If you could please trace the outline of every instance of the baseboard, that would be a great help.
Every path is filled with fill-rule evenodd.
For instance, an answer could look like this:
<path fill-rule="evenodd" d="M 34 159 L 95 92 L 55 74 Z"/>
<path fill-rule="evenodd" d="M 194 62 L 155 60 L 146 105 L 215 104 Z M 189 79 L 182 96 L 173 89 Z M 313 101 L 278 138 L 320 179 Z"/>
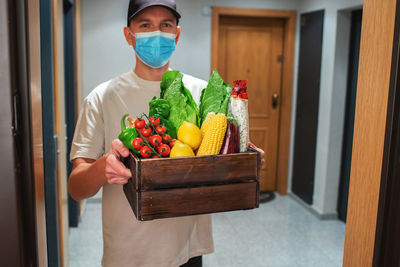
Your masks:
<path fill-rule="evenodd" d="M 288 196 L 292 198 L 294 200 L 301 205 L 320 220 L 334 220 L 338 219 L 338 217 L 337 213 L 331 214 L 322 214 L 317 210 L 308 204 L 303 201 L 303 200 L 293 193 L 292 192 L 288 192 Z"/>

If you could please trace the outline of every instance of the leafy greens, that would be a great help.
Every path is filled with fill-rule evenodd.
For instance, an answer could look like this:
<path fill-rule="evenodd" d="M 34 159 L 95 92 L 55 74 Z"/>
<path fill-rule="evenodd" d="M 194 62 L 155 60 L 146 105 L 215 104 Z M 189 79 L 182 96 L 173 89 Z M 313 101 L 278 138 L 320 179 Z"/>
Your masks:
<path fill-rule="evenodd" d="M 203 90 L 201 94 L 199 112 L 201 120 L 201 124 L 206 118 L 208 113 L 212 112 L 216 113 L 220 113 L 227 114 L 230 97 L 232 86 L 224 82 L 216 70 L 213 70 L 212 74 L 208 82 L 207 87 Z"/>
<path fill-rule="evenodd" d="M 190 122 L 195 124 L 199 127 L 199 110 L 190 92 L 184 85 L 182 81 L 183 75 L 180 71 L 167 71 L 163 76 L 162 80 L 160 84 L 161 91 L 160 98 L 166 100 L 170 106 L 170 110 L 169 114 L 168 119 L 175 128 L 178 129 L 184 121 Z"/>
<path fill-rule="evenodd" d="M 170 107 L 169 103 L 165 99 L 161 99 L 155 96 L 149 103 L 149 116 L 152 117 L 154 116 L 160 118 L 162 124 L 166 127 L 167 131 L 173 139 L 177 137 L 177 130 L 173 124 L 168 119 L 168 115 L 169 117 L 171 107 Z"/>

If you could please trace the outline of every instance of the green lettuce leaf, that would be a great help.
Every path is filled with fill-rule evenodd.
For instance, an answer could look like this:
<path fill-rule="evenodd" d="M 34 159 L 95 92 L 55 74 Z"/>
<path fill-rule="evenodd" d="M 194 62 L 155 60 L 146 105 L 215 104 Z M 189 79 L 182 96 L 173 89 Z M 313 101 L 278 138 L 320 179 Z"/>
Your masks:
<path fill-rule="evenodd" d="M 158 114 L 164 117 L 164 118 L 168 118 L 170 111 L 170 106 L 168 102 L 164 99 L 159 98 L 155 96 L 149 103 L 149 109 L 150 107 L 149 114 L 150 117 L 156 115 L 154 114 Z"/>
<path fill-rule="evenodd" d="M 213 71 L 206 88 L 202 91 L 200 99 L 199 114 L 201 120 L 201 124 L 206 118 L 208 113 L 211 112 L 227 114 L 229 101 L 231 92 L 232 86 L 224 82 L 216 70 Z"/>
<path fill-rule="evenodd" d="M 170 121 L 166 118 L 161 116 L 157 116 L 157 113 L 156 116 L 160 118 L 161 124 L 165 126 L 167 130 L 167 132 L 171 137 L 172 139 L 176 139 L 177 137 L 177 130 L 175 126 L 173 125 L 171 121 Z"/>
<path fill-rule="evenodd" d="M 176 129 L 179 129 L 184 120 L 195 124 L 199 127 L 198 120 L 199 110 L 190 92 L 184 85 L 182 81 L 183 75 L 180 71 L 167 71 L 164 75 L 160 84 L 161 92 L 160 97 L 168 102 L 171 108 L 169 113 L 168 120 L 173 124 Z"/>
<path fill-rule="evenodd" d="M 172 70 L 167 72 L 163 75 L 162 80 L 160 84 L 161 94 L 160 93 L 160 98 L 164 98 L 164 96 L 166 89 L 170 86 L 172 82 L 174 82 L 177 76 L 180 72 L 176 70 Z"/>

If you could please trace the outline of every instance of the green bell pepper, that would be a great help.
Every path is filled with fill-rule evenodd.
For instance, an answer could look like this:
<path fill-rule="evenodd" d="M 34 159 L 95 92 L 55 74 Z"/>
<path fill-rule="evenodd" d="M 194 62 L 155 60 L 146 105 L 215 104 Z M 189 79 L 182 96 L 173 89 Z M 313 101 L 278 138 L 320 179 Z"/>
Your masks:
<path fill-rule="evenodd" d="M 122 117 L 121 122 L 121 132 L 119 136 L 118 137 L 124 145 L 136 154 L 140 154 L 140 151 L 134 148 L 133 149 L 132 142 L 135 138 L 139 136 L 139 135 L 135 128 L 133 127 L 127 128 L 125 122 L 125 120 L 128 115 L 129 114 L 126 114 Z"/>

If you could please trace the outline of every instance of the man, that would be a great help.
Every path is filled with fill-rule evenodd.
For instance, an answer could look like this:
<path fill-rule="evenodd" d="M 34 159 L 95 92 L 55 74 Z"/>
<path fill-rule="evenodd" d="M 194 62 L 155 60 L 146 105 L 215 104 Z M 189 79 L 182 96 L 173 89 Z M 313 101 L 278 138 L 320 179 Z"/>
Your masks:
<path fill-rule="evenodd" d="M 127 43 L 136 51 L 136 65 L 134 69 L 98 86 L 85 98 L 76 128 L 70 156 L 74 166 L 69 182 L 69 193 L 76 201 L 94 196 L 103 186 L 102 207 L 103 233 L 104 247 L 102 264 L 106 267 L 118 267 L 137 266 L 156 267 L 197 266 L 201 266 L 201 255 L 213 252 L 213 245 L 210 215 L 190 216 L 142 222 L 137 221 L 124 195 L 122 187 L 131 177 L 130 171 L 121 163 L 120 158 L 128 156 L 128 149 L 116 138 L 120 131 L 120 119 L 125 112 L 134 117 L 148 111 L 148 104 L 152 97 L 160 94 L 160 80 L 169 67 L 169 59 L 179 39 L 180 29 L 178 22 L 180 17 L 174 0 L 147 1 L 143 0 L 130 0 L 128 12 L 128 27 L 123 28 Z M 206 82 L 185 74 L 183 81 L 192 94 L 197 104 L 202 89 L 206 86 Z"/>

